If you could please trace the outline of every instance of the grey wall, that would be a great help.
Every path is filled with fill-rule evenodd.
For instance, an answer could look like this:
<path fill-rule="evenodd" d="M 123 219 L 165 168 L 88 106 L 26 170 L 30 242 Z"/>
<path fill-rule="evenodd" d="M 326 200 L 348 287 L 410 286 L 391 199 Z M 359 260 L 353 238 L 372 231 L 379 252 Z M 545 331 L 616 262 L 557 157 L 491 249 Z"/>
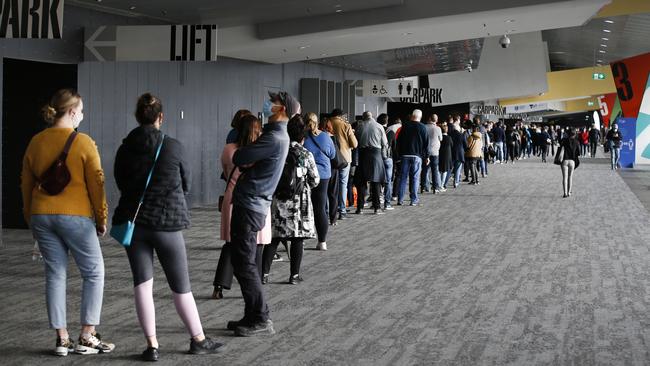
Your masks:
<path fill-rule="evenodd" d="M 97 142 L 106 176 L 106 188 L 110 206 L 114 207 L 117 201 L 117 190 L 113 178 L 113 158 L 122 138 L 136 126 L 133 113 L 137 96 L 145 92 L 157 94 L 164 102 L 166 117 L 164 131 L 184 143 L 194 176 L 191 201 L 193 205 L 211 204 L 216 202 L 223 189 L 219 159 L 232 116 L 237 109 L 246 108 L 256 113 L 261 110 L 266 90 L 285 90 L 298 97 L 300 78 L 311 77 L 340 82 L 351 79 L 376 79 L 380 76 L 309 63 L 295 63 L 280 65 L 271 65 L 221 58 L 217 62 L 175 63 L 168 62 L 82 63 L 83 47 L 83 27 L 93 25 L 151 24 L 147 19 L 120 17 L 66 5 L 64 19 L 64 38 L 60 40 L 36 40 L 0 39 L 0 56 L 48 62 L 79 63 L 78 89 L 84 98 L 85 119 L 80 128 Z M 184 110 L 184 120 L 180 119 L 180 110 Z M 0 64 L 0 81 L 2 81 L 2 69 Z"/>
<path fill-rule="evenodd" d="M 215 63 L 171 63 L 167 62 L 79 63 L 79 90 L 84 98 L 85 120 L 79 129 L 90 134 L 96 141 L 102 157 L 107 179 L 106 189 L 110 203 L 115 203 L 119 194 L 113 180 L 113 158 L 122 138 L 136 125 L 133 115 L 136 98 L 144 92 L 152 92 L 162 99 L 166 116 L 163 131 L 184 143 L 193 174 L 191 201 L 193 205 L 211 204 L 216 202 L 224 187 L 220 178 L 221 170 L 219 157 L 229 130 L 232 116 L 237 109 L 245 108 L 257 113 L 261 110 L 267 90 L 285 90 L 298 97 L 300 79 L 308 77 L 339 81 L 361 78 L 365 75 L 343 69 L 305 63 L 295 63 L 280 65 L 268 65 L 229 59 L 221 59 Z M 183 110 L 184 119 L 179 118 Z M 377 75 L 367 75 L 368 79 Z"/>

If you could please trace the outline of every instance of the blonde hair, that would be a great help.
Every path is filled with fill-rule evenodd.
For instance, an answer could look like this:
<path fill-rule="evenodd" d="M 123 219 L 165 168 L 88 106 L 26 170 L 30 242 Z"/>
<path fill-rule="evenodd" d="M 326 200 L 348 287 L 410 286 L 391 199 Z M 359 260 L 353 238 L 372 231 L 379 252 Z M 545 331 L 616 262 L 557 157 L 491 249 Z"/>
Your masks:
<path fill-rule="evenodd" d="M 48 104 L 43 107 L 41 111 L 43 118 L 48 125 L 53 125 L 55 121 L 63 117 L 69 110 L 78 106 L 81 101 L 81 97 L 74 89 L 61 89 L 54 94 Z"/>
<path fill-rule="evenodd" d="M 318 119 L 315 113 L 311 112 L 310 112 L 305 115 L 305 128 L 313 134 L 316 135 L 318 134 Z"/>

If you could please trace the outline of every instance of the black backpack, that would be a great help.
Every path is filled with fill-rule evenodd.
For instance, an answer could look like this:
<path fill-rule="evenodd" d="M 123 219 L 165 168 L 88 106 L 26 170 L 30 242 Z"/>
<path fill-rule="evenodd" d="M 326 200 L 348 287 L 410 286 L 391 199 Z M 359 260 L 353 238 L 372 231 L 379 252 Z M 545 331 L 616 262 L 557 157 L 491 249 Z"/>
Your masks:
<path fill-rule="evenodd" d="M 297 195 L 301 193 L 304 187 L 305 182 L 303 178 L 298 177 L 297 168 L 304 163 L 303 158 L 298 148 L 290 147 L 288 153 L 279 182 L 275 191 L 275 197 L 281 200 L 287 200 L 292 199 Z"/>

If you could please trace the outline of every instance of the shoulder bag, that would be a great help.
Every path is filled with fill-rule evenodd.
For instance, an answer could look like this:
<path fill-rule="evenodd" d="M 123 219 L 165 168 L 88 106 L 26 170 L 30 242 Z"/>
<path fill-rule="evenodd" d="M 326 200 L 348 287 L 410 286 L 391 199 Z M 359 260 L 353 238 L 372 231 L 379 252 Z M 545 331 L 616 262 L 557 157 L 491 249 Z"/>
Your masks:
<path fill-rule="evenodd" d="M 43 191 L 52 196 L 57 195 L 62 192 L 69 183 L 71 179 L 71 176 L 66 164 L 67 157 L 72 144 L 78 133 L 74 130 L 68 138 L 63 150 L 59 156 L 54 162 L 41 176 L 39 180 L 40 182 L 38 188 Z"/>
<path fill-rule="evenodd" d="M 149 173 L 145 186 L 144 190 L 141 197 L 132 221 L 130 220 L 124 223 L 116 225 L 113 225 L 110 232 L 110 236 L 112 237 L 125 247 L 129 247 L 130 246 L 135 227 L 135 222 L 141 206 L 144 200 L 145 194 L 152 177 L 153 172 L 163 144 L 165 135 L 163 134 L 155 156 L 154 162 Z"/>
<path fill-rule="evenodd" d="M 331 165 L 336 169 L 341 169 L 345 168 L 348 164 L 348 163 L 343 156 L 339 148 L 335 146 L 336 152 L 336 157 L 333 159 L 331 159 Z M 325 153 L 316 140 L 313 136 L 311 132 L 307 132 L 309 137 L 323 154 L 326 155 Z"/>

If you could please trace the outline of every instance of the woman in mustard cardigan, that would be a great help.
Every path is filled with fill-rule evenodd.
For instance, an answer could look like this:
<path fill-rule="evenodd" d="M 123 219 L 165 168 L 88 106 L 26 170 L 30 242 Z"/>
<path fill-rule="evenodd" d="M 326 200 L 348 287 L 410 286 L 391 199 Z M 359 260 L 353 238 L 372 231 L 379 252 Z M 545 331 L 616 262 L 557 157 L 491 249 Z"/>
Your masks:
<path fill-rule="evenodd" d="M 61 193 L 52 196 L 40 187 L 39 179 L 60 155 L 68 139 L 83 119 L 83 103 L 79 94 L 68 88 L 57 92 L 43 109 L 43 117 L 50 127 L 33 137 L 28 146 L 23 161 L 21 188 L 22 192 L 24 216 L 39 244 L 45 267 L 47 308 L 50 327 L 56 330 L 57 336 L 55 351 L 57 355 L 66 356 L 70 350 L 82 354 L 110 353 L 116 346 L 101 340 L 94 327 L 99 324 L 103 297 L 104 275 L 104 262 L 97 235 L 105 235 L 108 211 L 104 188 L 104 176 L 95 142 L 87 135 L 80 133 L 73 139 L 66 162 L 71 178 Z M 76 348 L 68 333 L 66 321 L 66 285 L 68 252 L 72 254 L 79 269 L 83 282 L 81 305 L 81 331 Z"/>

